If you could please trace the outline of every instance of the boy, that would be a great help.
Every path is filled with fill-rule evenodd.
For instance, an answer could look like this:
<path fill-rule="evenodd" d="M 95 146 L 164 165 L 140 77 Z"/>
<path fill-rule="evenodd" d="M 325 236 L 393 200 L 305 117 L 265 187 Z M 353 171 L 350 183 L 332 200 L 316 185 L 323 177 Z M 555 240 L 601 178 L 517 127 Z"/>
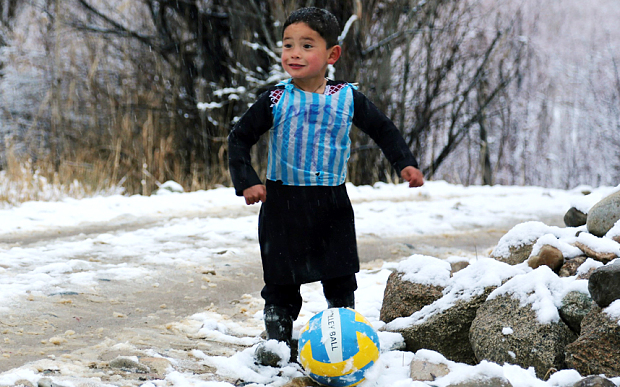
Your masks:
<path fill-rule="evenodd" d="M 229 135 L 229 167 L 236 194 L 244 197 L 247 205 L 262 202 L 259 218 L 259 238 L 265 285 L 261 293 L 265 301 L 264 318 L 268 340 L 276 340 L 291 345 L 293 321 L 298 317 L 302 304 L 299 285 L 321 280 L 328 307 L 354 307 L 354 292 L 357 288 L 355 275 L 359 270 L 353 211 L 345 189 L 346 166 L 350 153 L 349 131 L 353 123 L 370 136 L 380 147 L 387 158 L 412 188 L 423 185 L 423 177 L 412 154 L 394 124 L 349 83 L 326 80 L 325 76 L 328 65 L 336 63 L 341 54 L 338 38 L 340 31 L 336 18 L 326 10 L 311 7 L 299 9 L 291 14 L 283 26 L 282 66 L 291 77 L 266 91 L 237 123 Z M 264 186 L 251 165 L 250 149 L 267 130 L 270 134 L 267 179 Z M 256 350 L 257 361 L 265 365 L 276 365 L 281 359 L 263 343 Z"/>

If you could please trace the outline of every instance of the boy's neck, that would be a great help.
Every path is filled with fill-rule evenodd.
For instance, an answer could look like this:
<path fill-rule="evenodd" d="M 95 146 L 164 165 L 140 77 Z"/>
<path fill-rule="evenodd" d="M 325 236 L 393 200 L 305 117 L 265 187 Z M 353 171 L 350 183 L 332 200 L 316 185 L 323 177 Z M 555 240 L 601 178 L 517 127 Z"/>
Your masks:
<path fill-rule="evenodd" d="M 324 92 L 327 80 L 326 78 L 321 78 L 317 80 L 311 80 L 305 81 L 301 79 L 297 79 L 293 78 L 292 83 L 298 88 L 304 91 L 312 93 L 317 93 L 321 94 Z"/>

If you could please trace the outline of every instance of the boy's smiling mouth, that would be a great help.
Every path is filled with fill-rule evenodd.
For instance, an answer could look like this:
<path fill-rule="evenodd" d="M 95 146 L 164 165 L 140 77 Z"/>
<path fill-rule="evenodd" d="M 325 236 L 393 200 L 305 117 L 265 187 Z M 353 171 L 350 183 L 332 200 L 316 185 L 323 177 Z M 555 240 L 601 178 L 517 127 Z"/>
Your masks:
<path fill-rule="evenodd" d="M 299 64 L 289 64 L 288 66 L 294 69 L 298 69 L 304 67 L 303 65 Z"/>

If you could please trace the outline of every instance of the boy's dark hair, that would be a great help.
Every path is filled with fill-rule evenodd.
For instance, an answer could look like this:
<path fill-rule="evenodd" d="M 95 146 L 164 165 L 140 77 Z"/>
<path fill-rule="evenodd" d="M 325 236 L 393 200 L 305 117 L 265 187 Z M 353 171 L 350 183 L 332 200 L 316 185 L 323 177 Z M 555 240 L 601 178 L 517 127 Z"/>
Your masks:
<path fill-rule="evenodd" d="M 283 28 L 283 32 L 289 25 L 301 22 L 307 24 L 310 28 L 318 33 L 327 42 L 327 48 L 331 48 L 339 43 L 338 40 L 340 33 L 340 27 L 338 21 L 334 15 L 328 11 L 324 9 L 313 7 L 307 7 L 305 8 L 301 8 L 291 13 L 285 22 Z"/>

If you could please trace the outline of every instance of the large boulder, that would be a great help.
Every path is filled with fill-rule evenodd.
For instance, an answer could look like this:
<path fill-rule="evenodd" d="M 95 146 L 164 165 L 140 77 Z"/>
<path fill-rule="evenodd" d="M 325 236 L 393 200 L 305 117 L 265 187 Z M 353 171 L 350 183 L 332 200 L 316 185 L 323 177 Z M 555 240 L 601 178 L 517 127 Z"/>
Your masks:
<path fill-rule="evenodd" d="M 595 375 L 604 374 L 608 377 L 616 377 L 620 376 L 620 319 L 617 317 L 612 317 L 598 306 L 594 306 L 582 321 L 581 334 L 576 341 L 566 346 L 565 353 L 567 366 L 576 370 L 582 375 Z"/>
<path fill-rule="evenodd" d="M 600 237 L 604 236 L 614 225 L 620 218 L 620 190 L 604 198 L 593 206 L 588 212 L 587 221 L 587 228 L 590 233 Z"/>
<path fill-rule="evenodd" d="M 388 323 L 399 317 L 405 317 L 409 316 L 442 297 L 443 287 L 429 284 L 422 284 L 412 282 L 403 278 L 406 274 L 396 271 L 390 274 L 385 289 L 383 302 L 380 313 L 380 319 L 385 322 Z"/>
<path fill-rule="evenodd" d="M 599 306 L 604 308 L 608 306 L 616 300 L 620 299 L 620 260 L 616 260 L 616 261 L 596 269 L 592 273 L 588 282 L 588 289 L 592 298 Z"/>
<path fill-rule="evenodd" d="M 405 341 L 407 351 L 415 352 L 421 349 L 430 349 L 438 352 L 450 360 L 470 364 L 477 364 L 477 360 L 469 342 L 469 332 L 471 324 L 475 317 L 477 310 L 484 302 L 494 288 L 487 288 L 484 293 L 465 300 L 459 300 L 451 307 L 438 313 L 433 314 L 426 319 L 408 326 L 394 329 L 387 325 L 384 329 L 400 333 Z"/>
<path fill-rule="evenodd" d="M 500 364 L 507 363 L 516 364 L 525 368 L 534 367 L 538 377 L 543 378 L 550 369 L 565 369 L 564 356 L 564 350 L 567 344 L 571 343 L 577 337 L 564 322 L 560 321 L 548 323 L 542 323 L 538 321 L 537 315 L 530 304 L 522 306 L 519 300 L 508 295 L 502 295 L 486 301 L 479 309 L 471 326 L 469 338 L 476 357 L 479 361 L 486 360 Z"/>
<path fill-rule="evenodd" d="M 569 227 L 578 227 L 586 225 L 587 219 L 587 214 L 586 214 L 574 207 L 573 207 L 568 210 L 563 219 L 566 226 Z"/>

